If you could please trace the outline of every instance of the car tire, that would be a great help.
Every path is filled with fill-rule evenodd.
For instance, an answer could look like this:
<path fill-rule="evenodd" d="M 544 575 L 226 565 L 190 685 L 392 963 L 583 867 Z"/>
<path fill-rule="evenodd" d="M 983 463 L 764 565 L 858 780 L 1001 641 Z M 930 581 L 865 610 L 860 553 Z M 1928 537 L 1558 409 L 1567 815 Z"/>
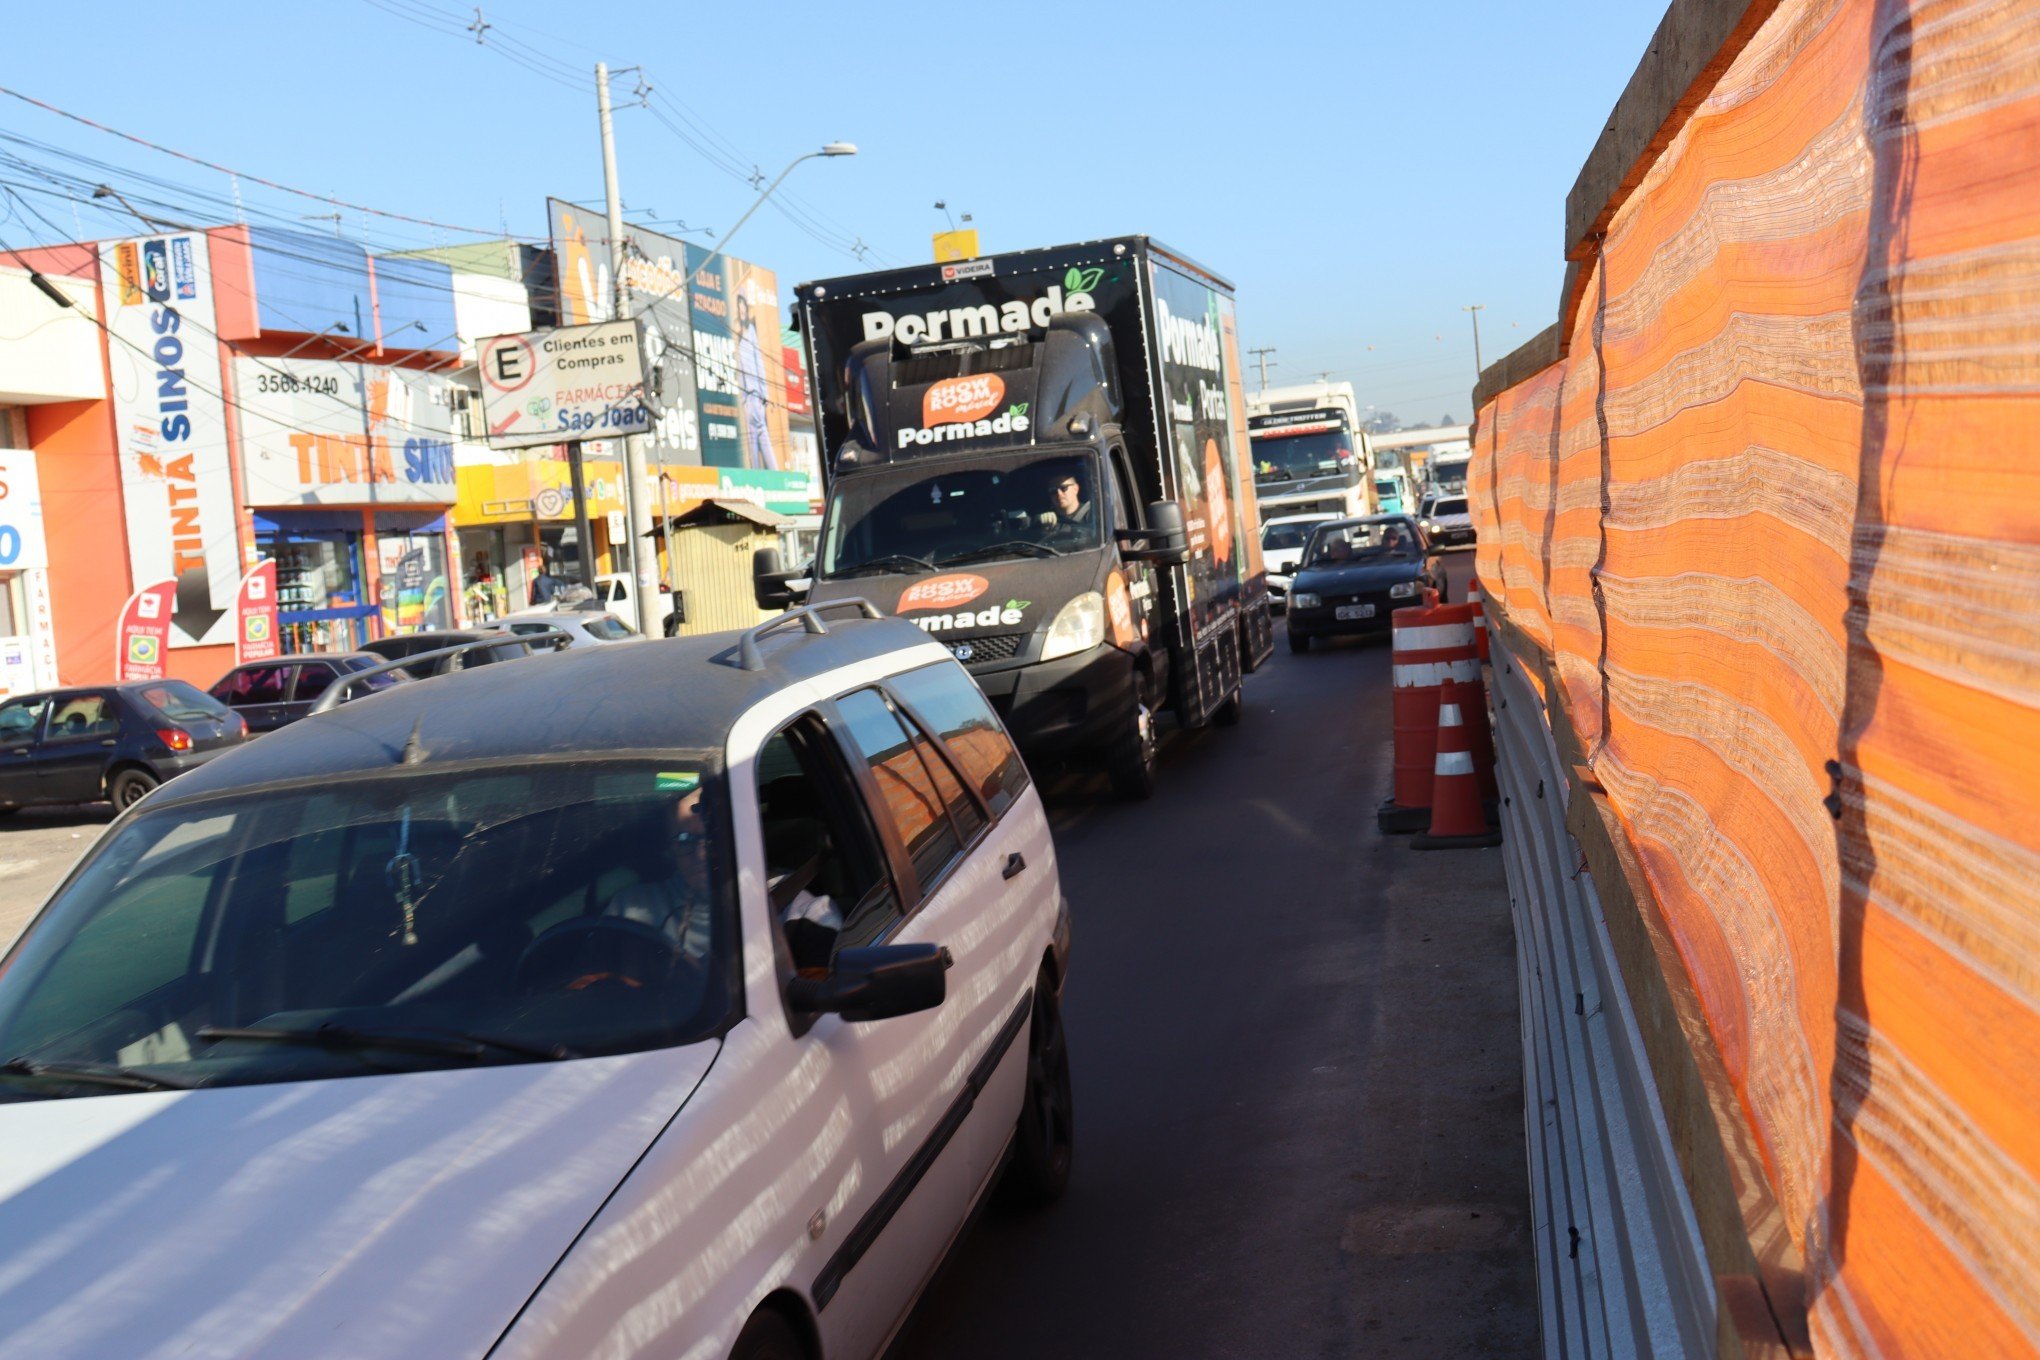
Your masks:
<path fill-rule="evenodd" d="M 1309 653 L 1311 646 L 1311 639 L 1308 635 L 1299 633 L 1292 629 L 1288 633 L 1288 640 L 1289 650 L 1294 654 L 1300 654 Z"/>
<path fill-rule="evenodd" d="M 108 797 L 117 811 L 125 811 L 158 786 L 161 781 L 148 771 L 137 768 L 127 768 L 114 775 L 108 786 Z"/>
<path fill-rule="evenodd" d="M 759 1308 L 746 1323 L 731 1351 L 731 1360 L 806 1360 L 807 1349 L 795 1327 L 777 1309 L 768 1306 Z"/>
<path fill-rule="evenodd" d="M 1242 690 L 1237 687 L 1229 698 L 1220 705 L 1213 713 L 1213 721 L 1217 726 L 1229 727 L 1238 726 L 1244 711 Z"/>
<path fill-rule="evenodd" d="M 1151 797 L 1155 787 L 1156 741 L 1153 715 L 1144 703 L 1136 699 L 1130 720 L 1123 721 L 1120 732 L 1113 740 L 1107 758 L 1107 773 L 1116 794 L 1126 801 L 1141 801 Z"/>
<path fill-rule="evenodd" d="M 1024 1101 L 1013 1140 L 1013 1153 L 999 1187 L 1001 1200 L 1017 1208 L 1042 1208 L 1060 1198 L 1068 1187 L 1073 1157 L 1073 1112 L 1067 1040 L 1053 978 L 1045 966 L 1037 976 L 1027 1040 Z"/>

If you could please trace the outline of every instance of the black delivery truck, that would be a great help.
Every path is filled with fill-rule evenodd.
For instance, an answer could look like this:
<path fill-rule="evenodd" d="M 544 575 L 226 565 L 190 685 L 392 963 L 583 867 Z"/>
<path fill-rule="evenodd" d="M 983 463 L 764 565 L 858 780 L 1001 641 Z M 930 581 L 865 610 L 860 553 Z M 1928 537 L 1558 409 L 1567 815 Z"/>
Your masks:
<path fill-rule="evenodd" d="M 1228 282 L 1145 236 L 1132 236 L 800 284 L 795 315 L 808 347 L 827 489 L 825 520 L 806 595 L 811 603 L 860 596 L 927 629 L 969 668 L 1032 759 L 1079 756 L 1103 765 L 1122 796 L 1144 797 L 1154 785 L 1154 716 L 1168 709 L 1185 728 L 1238 721 L 1243 677 L 1271 654 L 1274 634 L 1259 547 L 1232 290 Z M 754 564 L 761 607 L 793 603 L 792 573 L 767 549 Z"/>

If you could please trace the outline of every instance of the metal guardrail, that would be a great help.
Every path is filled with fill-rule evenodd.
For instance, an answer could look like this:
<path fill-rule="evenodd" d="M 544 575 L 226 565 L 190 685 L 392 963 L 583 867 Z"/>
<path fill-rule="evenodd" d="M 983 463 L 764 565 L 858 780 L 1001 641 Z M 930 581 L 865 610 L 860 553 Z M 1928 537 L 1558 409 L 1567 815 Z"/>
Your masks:
<path fill-rule="evenodd" d="M 1544 1353 L 1551 1360 L 1715 1355 L 1717 1292 L 1591 872 L 1565 823 L 1569 785 L 1539 699 L 1497 630 L 1492 635 L 1498 776 L 1504 800 L 1505 862 L 1517 935 L 1525 1080 L 1526 1128 Z"/>

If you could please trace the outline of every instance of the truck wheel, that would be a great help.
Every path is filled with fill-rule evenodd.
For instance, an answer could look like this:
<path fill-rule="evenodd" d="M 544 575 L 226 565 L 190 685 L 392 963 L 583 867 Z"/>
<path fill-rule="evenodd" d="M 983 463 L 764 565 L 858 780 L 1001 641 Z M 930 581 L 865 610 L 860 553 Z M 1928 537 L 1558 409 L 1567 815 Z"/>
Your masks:
<path fill-rule="evenodd" d="M 1290 652 L 1297 654 L 1309 653 L 1311 642 L 1309 635 L 1301 634 L 1292 629 L 1288 633 L 1288 641 Z"/>
<path fill-rule="evenodd" d="M 1137 699 L 1130 720 L 1122 723 L 1122 730 L 1112 743 L 1107 758 L 1107 771 L 1116 794 L 1127 801 L 1141 801 L 1151 796 L 1155 786 L 1156 741 L 1152 714 L 1145 703 Z"/>
<path fill-rule="evenodd" d="M 804 1360 L 807 1350 L 793 1326 L 774 1307 L 764 1306 L 754 1313 L 740 1334 L 731 1353 L 731 1360 Z"/>
<path fill-rule="evenodd" d="M 1230 727 L 1238 725 L 1243 715 L 1243 698 L 1241 688 L 1236 688 L 1228 699 L 1214 711 L 1213 720 L 1216 725 Z"/>

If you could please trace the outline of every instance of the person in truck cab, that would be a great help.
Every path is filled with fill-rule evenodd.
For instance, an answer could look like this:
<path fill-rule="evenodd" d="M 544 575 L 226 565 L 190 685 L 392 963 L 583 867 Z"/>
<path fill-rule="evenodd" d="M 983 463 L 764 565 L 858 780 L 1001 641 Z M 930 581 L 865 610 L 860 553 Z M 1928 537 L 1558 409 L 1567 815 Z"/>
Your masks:
<path fill-rule="evenodd" d="M 1074 472 L 1059 477 L 1050 484 L 1051 510 L 1042 517 L 1051 540 L 1077 538 L 1089 530 L 1094 512 L 1093 502 L 1085 494 L 1081 480 Z"/>

